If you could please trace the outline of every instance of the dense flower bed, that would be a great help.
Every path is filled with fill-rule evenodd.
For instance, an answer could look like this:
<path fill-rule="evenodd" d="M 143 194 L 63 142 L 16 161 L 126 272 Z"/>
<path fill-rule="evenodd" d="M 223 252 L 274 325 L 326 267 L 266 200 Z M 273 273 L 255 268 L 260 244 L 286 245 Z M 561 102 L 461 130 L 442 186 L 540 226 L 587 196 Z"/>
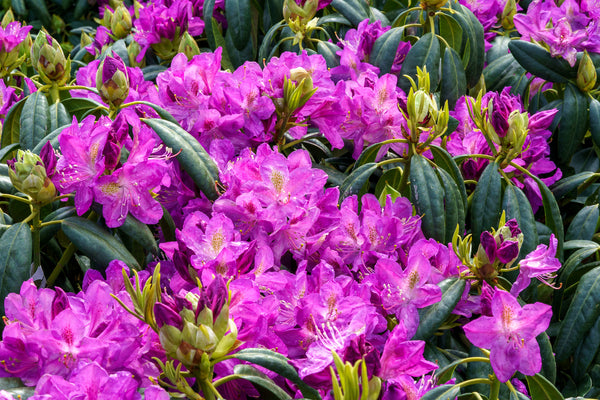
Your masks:
<path fill-rule="evenodd" d="M 76 2 L 34 0 L 29 11 L 14 1 L 0 23 L 0 161 L 0 292 L 5 296 L 0 354 L 0 399 L 209 399 L 526 399 L 594 398 L 600 396 L 600 268 L 598 261 L 600 106 L 596 78 L 600 63 L 600 5 L 587 0 L 481 1 L 317 1 L 180 0 Z"/>

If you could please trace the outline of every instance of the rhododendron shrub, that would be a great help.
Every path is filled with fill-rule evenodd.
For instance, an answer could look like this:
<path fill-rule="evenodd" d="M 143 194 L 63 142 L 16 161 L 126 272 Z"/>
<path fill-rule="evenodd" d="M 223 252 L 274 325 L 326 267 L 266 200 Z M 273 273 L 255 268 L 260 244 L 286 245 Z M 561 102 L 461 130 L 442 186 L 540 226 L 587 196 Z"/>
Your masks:
<path fill-rule="evenodd" d="M 593 398 L 600 396 L 598 321 L 598 148 L 600 141 L 598 7 L 593 1 L 500 1 L 424 0 L 417 2 L 316 1 L 154 0 L 135 2 L 81 2 L 66 11 L 51 1 L 25 11 L 17 2 L 0 14 L 0 290 L 3 296 L 0 353 L 0 398 L 61 399 L 333 399 L 540 399 Z"/>

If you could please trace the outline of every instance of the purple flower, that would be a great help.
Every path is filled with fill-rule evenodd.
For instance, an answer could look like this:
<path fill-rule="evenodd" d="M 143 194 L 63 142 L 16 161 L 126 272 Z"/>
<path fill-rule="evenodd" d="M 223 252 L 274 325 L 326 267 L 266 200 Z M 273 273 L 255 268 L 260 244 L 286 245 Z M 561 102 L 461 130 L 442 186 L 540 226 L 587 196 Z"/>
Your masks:
<path fill-rule="evenodd" d="M 551 306 L 542 303 L 528 304 L 522 307 L 514 296 L 507 292 L 497 289 L 492 299 L 492 316 L 483 316 L 465 325 L 464 330 L 468 339 L 475 345 L 490 350 L 490 361 L 494 372 L 500 381 L 505 382 L 509 380 L 516 371 L 530 376 L 539 372 L 542 365 L 540 351 L 536 337 L 548 328 L 552 314 Z"/>
<path fill-rule="evenodd" d="M 558 242 L 553 233 L 550 237 L 549 247 L 544 244 L 537 245 L 537 249 L 530 253 L 519 263 L 520 271 L 519 275 L 515 281 L 510 291 L 513 296 L 517 296 L 523 290 L 527 288 L 532 278 L 536 278 L 546 285 L 554 287 L 546 281 L 555 277 L 554 272 L 561 268 L 561 263 L 556 257 L 557 244 Z"/>
<path fill-rule="evenodd" d="M 4 28 L 0 25 L 0 52 L 7 53 L 11 52 L 15 48 L 27 37 L 27 35 L 32 28 L 32 26 L 21 26 L 21 23 L 16 21 L 11 22 Z"/>
<path fill-rule="evenodd" d="M 379 377 L 385 380 L 398 379 L 404 375 L 409 375 L 415 377 L 421 376 L 429 372 L 438 368 L 437 364 L 428 361 L 424 359 L 423 354 L 425 347 L 425 341 L 410 341 L 406 332 L 401 325 L 397 325 L 392 332 L 385 344 L 381 358 L 381 371 Z"/>

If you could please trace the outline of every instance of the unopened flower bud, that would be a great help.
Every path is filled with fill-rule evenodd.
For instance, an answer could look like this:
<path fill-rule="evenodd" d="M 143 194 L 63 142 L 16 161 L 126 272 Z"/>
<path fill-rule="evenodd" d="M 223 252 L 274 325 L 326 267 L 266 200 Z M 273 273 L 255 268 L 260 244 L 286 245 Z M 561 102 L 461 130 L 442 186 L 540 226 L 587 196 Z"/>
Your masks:
<path fill-rule="evenodd" d="M 421 0 L 421 8 L 427 10 L 434 10 L 442 8 L 447 2 L 447 0 Z"/>
<path fill-rule="evenodd" d="M 136 60 L 141 51 L 141 46 L 134 40 L 128 45 L 127 50 L 128 57 L 129 61 L 129 65 L 133 67 L 139 67 L 141 68 L 145 66 L 145 58 L 142 58 L 141 62 L 137 62 Z"/>
<path fill-rule="evenodd" d="M 496 277 L 501 266 L 502 267 L 509 268 L 517 258 L 523 241 L 523 235 L 515 219 L 511 219 L 499 227 L 500 228 L 492 233 L 486 231 L 481 234 L 480 241 L 480 245 L 474 259 L 474 263 L 477 269 L 477 274 L 479 278 L 488 280 Z"/>
<path fill-rule="evenodd" d="M 16 159 L 11 160 L 7 163 L 9 167 L 8 173 L 12 183 L 15 188 L 31 197 L 36 202 L 42 204 L 46 204 L 50 202 L 55 198 L 56 192 L 55 186 L 47 175 L 45 167 L 40 157 L 30 151 L 18 150 Z"/>
<path fill-rule="evenodd" d="M 64 85 L 70 76 L 70 59 L 66 59 L 59 43 L 55 39 L 48 35 L 43 31 L 39 31 L 31 49 L 31 57 L 33 65 L 44 81 L 49 84 L 55 82 L 60 85 Z"/>
<path fill-rule="evenodd" d="M 432 106 L 432 102 L 431 98 L 429 94 L 421 90 L 417 90 L 414 94 L 414 114 L 410 116 L 413 117 L 417 123 L 421 123 L 428 117 L 430 110 Z"/>
<path fill-rule="evenodd" d="M 114 36 L 119 39 L 126 37 L 130 33 L 132 26 L 132 19 L 131 15 L 128 10 L 125 6 L 121 4 L 116 9 L 113 14 L 111 18 L 110 28 Z"/>
<path fill-rule="evenodd" d="M 319 0 L 307 0 L 302 6 L 297 4 L 295 0 L 285 0 L 283 6 L 283 16 L 285 20 L 289 23 L 290 21 L 298 19 L 304 23 L 310 21 L 315 15 L 319 4 Z"/>
<path fill-rule="evenodd" d="M 102 100 L 112 107 L 117 107 L 122 104 L 129 94 L 129 80 L 126 66 L 118 55 L 114 53 L 114 57 L 107 55 L 104 60 L 100 63 L 96 76 L 96 87 L 100 94 Z"/>
<path fill-rule="evenodd" d="M 597 78 L 597 74 L 594 63 L 587 52 L 585 50 L 583 56 L 580 60 L 576 80 L 577 85 L 581 91 L 587 92 L 593 89 L 596 85 Z"/>
<path fill-rule="evenodd" d="M 517 9 L 515 0 L 507 0 L 504 8 L 500 17 L 500 22 L 503 28 L 507 30 L 514 28 L 514 24 L 513 19 L 514 15 L 517 13 Z"/>
<path fill-rule="evenodd" d="M 189 61 L 196 55 L 200 55 L 200 50 L 196 41 L 190 34 L 186 31 L 182 37 L 178 49 L 178 53 L 184 53 Z"/>
<path fill-rule="evenodd" d="M 508 128 L 506 132 L 506 136 L 503 140 L 503 146 L 512 148 L 521 151 L 528 133 L 528 127 L 529 121 L 528 114 L 519 112 L 519 110 L 513 110 L 508 117 Z"/>

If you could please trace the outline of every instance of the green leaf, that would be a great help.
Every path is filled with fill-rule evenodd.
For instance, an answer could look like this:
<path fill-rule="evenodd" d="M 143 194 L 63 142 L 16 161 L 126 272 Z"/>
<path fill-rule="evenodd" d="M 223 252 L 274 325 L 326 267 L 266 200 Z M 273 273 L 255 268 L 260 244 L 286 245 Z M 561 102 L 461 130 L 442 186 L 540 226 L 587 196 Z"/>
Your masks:
<path fill-rule="evenodd" d="M 442 288 L 442 297 L 440 301 L 424 308 L 420 315 L 418 329 L 412 340 L 427 340 L 433 335 L 450 315 L 460 300 L 465 289 L 466 281 L 458 278 L 449 278 L 437 284 Z"/>
<path fill-rule="evenodd" d="M 38 91 L 31 94 L 27 99 L 20 117 L 21 130 L 20 131 L 20 138 L 21 148 L 30 150 L 37 145 L 44 136 L 46 136 L 48 127 L 49 126 L 48 115 L 49 110 L 47 98 L 42 92 Z"/>
<path fill-rule="evenodd" d="M 222 51 L 221 58 L 221 66 L 223 70 L 227 70 L 232 71 L 235 69 L 232 64 L 228 54 L 226 42 L 220 30 L 218 22 L 215 18 L 211 18 L 212 29 L 212 33 L 215 41 L 216 47 L 221 47 Z"/>
<path fill-rule="evenodd" d="M 151 252 L 152 254 L 157 255 L 159 251 L 156 239 L 147 224 L 141 222 L 130 214 L 128 214 L 123 224 L 118 229 L 137 242 L 147 251 Z"/>
<path fill-rule="evenodd" d="M 465 226 L 465 207 L 458 188 L 456 184 L 448 172 L 443 169 L 437 168 L 436 172 L 444 188 L 444 200 L 445 222 L 445 242 L 450 242 L 458 225 L 459 232 L 464 232 Z"/>
<path fill-rule="evenodd" d="M 0 138 L 0 147 L 3 148 L 15 143 L 20 143 L 20 118 L 25 102 L 28 98 L 24 98 L 11 107 L 6 116 L 2 126 L 2 134 Z"/>
<path fill-rule="evenodd" d="M 412 46 L 403 63 L 398 81 L 398 84 L 407 94 L 411 87 L 411 82 L 403 75 L 409 75 L 416 83 L 417 79 L 417 67 L 423 68 L 425 65 L 430 76 L 431 91 L 435 91 L 438 85 L 439 76 L 440 48 L 439 39 L 431 33 L 426 33 Z"/>
<path fill-rule="evenodd" d="M 10 226 L 0 237 L 0 298 L 5 299 L 9 293 L 19 293 L 21 287 L 23 282 L 29 279 L 32 261 L 32 239 L 30 227 L 27 223 L 22 222 Z M 5 315 L 4 302 L 0 302 L 0 315 Z"/>
<path fill-rule="evenodd" d="M 600 315 L 600 267 L 597 267 L 585 274 L 581 279 L 565 317 L 561 324 L 559 332 L 555 342 L 554 350 L 556 355 L 556 359 L 558 363 L 566 361 L 573 353 L 577 346 L 592 327 Z"/>
<path fill-rule="evenodd" d="M 239 364 L 234 367 L 234 376 L 246 380 L 267 390 L 275 396 L 275 398 L 284 400 L 286 399 L 292 399 L 285 391 L 275 384 L 275 382 L 266 375 L 250 365 Z"/>
<path fill-rule="evenodd" d="M 552 346 L 549 337 L 547 333 L 543 332 L 536 337 L 540 351 L 542 362 L 542 369 L 540 373 L 547 379 L 552 383 L 554 383 L 556 379 L 557 370 L 556 363 Z"/>
<path fill-rule="evenodd" d="M 582 342 L 578 345 L 573 357 L 573 362 L 571 369 L 575 378 L 581 378 L 588 371 L 600 349 L 600 318 L 597 318 L 595 323 L 586 336 L 583 338 Z"/>
<path fill-rule="evenodd" d="M 142 69 L 143 76 L 145 81 L 155 81 L 157 76 L 162 72 L 166 70 L 167 68 L 166 66 L 162 65 L 154 64 L 156 65 L 149 65 L 143 68 Z M 165 118 L 163 117 L 163 119 L 167 119 Z"/>
<path fill-rule="evenodd" d="M 79 122 L 82 120 L 84 116 L 92 110 L 98 109 L 105 107 L 104 105 L 92 99 L 84 98 L 73 97 L 63 100 L 62 103 L 71 116 L 75 116 Z"/>
<path fill-rule="evenodd" d="M 434 388 L 423 395 L 419 400 L 451 400 L 456 398 L 460 393 L 460 388 L 454 385 L 443 385 Z"/>
<path fill-rule="evenodd" d="M 439 33 L 445 40 L 455 51 L 459 52 L 461 49 L 463 38 L 463 30 L 459 23 L 450 15 L 439 13 L 438 16 L 439 29 Z"/>
<path fill-rule="evenodd" d="M 459 359 L 435 371 L 435 376 L 437 380 L 437 384 L 444 384 L 452 378 L 454 373 L 456 369 L 459 365 L 463 364 L 463 359 Z"/>
<path fill-rule="evenodd" d="M 270 60 L 270 53 L 272 52 L 271 45 L 273 39 L 282 28 L 287 25 L 284 19 L 276 24 L 272 26 L 267 32 L 264 37 L 259 48 L 258 55 L 258 60 L 262 62 Z"/>
<path fill-rule="evenodd" d="M 446 243 L 445 232 L 445 222 L 446 218 L 444 208 L 444 190 L 436 173 L 428 160 L 421 155 L 417 154 L 412 157 L 410 163 L 410 183 L 411 199 L 416 209 L 417 214 L 422 216 L 422 230 L 426 237 L 435 239 L 442 243 Z"/>
<path fill-rule="evenodd" d="M 369 19 L 370 15 L 369 5 L 366 2 L 358 0 L 334 0 L 330 3 L 332 7 L 339 12 L 351 22 L 353 26 L 358 26 L 359 23 L 366 19 Z"/>
<path fill-rule="evenodd" d="M 568 228 L 565 236 L 565 240 L 592 240 L 594 234 L 595 234 L 600 215 L 599 204 L 594 204 L 596 205 L 585 206 L 576 214 Z"/>
<path fill-rule="evenodd" d="M 589 101 L 589 127 L 593 142 L 600 147 L 600 101 L 592 97 Z"/>
<path fill-rule="evenodd" d="M 556 136 L 557 146 L 558 150 L 557 155 L 559 162 L 567 164 L 580 146 L 587 130 L 589 117 L 588 106 L 588 96 L 580 91 L 574 84 L 567 84 L 564 94 L 563 105 L 562 109 L 563 115 L 568 115 L 568 118 L 561 118 Z"/>
<path fill-rule="evenodd" d="M 479 244 L 481 232 L 488 231 L 492 228 L 497 229 L 501 214 L 501 203 L 502 199 L 501 192 L 501 177 L 498 171 L 498 164 L 492 161 L 484 170 L 474 191 L 470 211 L 470 217 L 473 243 L 473 249 L 476 250 Z"/>
<path fill-rule="evenodd" d="M 594 173 L 589 171 L 585 171 L 562 179 L 552 185 L 551 190 L 556 200 L 560 200 L 572 191 L 576 190 L 578 186 L 594 175 Z"/>
<path fill-rule="evenodd" d="M 430 145 L 430 149 L 433 155 L 435 163 L 438 167 L 443 169 L 451 175 L 455 182 L 460 192 L 463 203 L 465 210 L 467 207 L 467 195 L 464 182 L 462 175 L 458 166 L 450 154 L 444 149 L 438 146 L 434 145 Z"/>
<path fill-rule="evenodd" d="M 62 229 L 65 234 L 74 245 L 87 256 L 101 269 L 105 269 L 111 261 L 116 259 L 121 260 L 127 264 L 132 269 L 141 270 L 140 266 L 133 255 L 127 250 L 125 246 L 106 230 L 101 228 L 97 224 L 82 217 L 70 217 L 63 220 L 61 224 Z"/>
<path fill-rule="evenodd" d="M 340 57 L 335 53 L 340 50 L 339 46 L 327 41 L 319 41 L 317 44 L 317 51 L 325 60 L 328 68 L 333 68 L 339 65 L 339 61 Z"/>
<path fill-rule="evenodd" d="M 360 166 L 352 171 L 341 184 L 339 189 L 340 191 L 340 195 L 339 200 L 340 204 L 346 198 L 354 194 L 358 194 L 360 190 L 368 181 L 370 177 L 378 168 L 376 163 L 371 162 Z"/>
<path fill-rule="evenodd" d="M 172 116 L 172 114 L 163 108 L 155 104 L 150 102 L 137 100 L 136 103 L 139 103 L 147 106 L 152 108 L 160 117 L 161 119 L 166 120 L 175 124 L 178 124 L 177 120 Z"/>
<path fill-rule="evenodd" d="M 39 155 L 44 145 L 49 141 L 55 150 L 59 148 L 58 138 L 60 134 L 67 126 L 62 126 L 51 132 L 38 142 L 38 143 L 31 151 L 34 153 Z"/>
<path fill-rule="evenodd" d="M 21 147 L 19 143 L 14 143 L 12 144 L 11 144 L 6 147 L 0 149 L 0 162 L 5 162 L 7 158 L 8 159 L 12 152 L 17 150 Z"/>
<path fill-rule="evenodd" d="M 553 194 L 545 184 L 536 176 L 532 176 L 532 179 L 537 183 L 541 193 L 544 209 L 545 223 L 553 232 L 558 240 L 557 254 L 557 258 L 562 259 L 563 255 L 564 229 L 560 209 Z"/>
<path fill-rule="evenodd" d="M 396 194 L 398 193 L 396 189 L 399 185 L 401 180 L 402 174 L 402 169 L 399 167 L 395 167 L 385 171 L 379 179 L 376 186 L 375 191 L 375 196 L 378 197 L 382 194 L 386 187 L 392 188 Z M 384 197 L 384 203 L 385 201 L 385 195 Z"/>
<path fill-rule="evenodd" d="M 378 38 L 373 45 L 372 51 L 369 59 L 371 64 L 377 66 L 380 70 L 380 74 L 385 74 L 390 73 L 395 58 L 399 43 L 401 42 L 404 32 L 404 28 L 400 27 L 401 28 L 392 28 Z"/>
<path fill-rule="evenodd" d="M 277 373 L 284 378 L 289 380 L 298 386 L 303 396 L 308 399 L 321 400 L 321 396 L 319 395 L 318 391 L 311 387 L 301 380 L 293 366 L 290 365 L 286 357 L 276 352 L 267 349 L 249 348 L 248 349 L 244 349 L 232 355 L 235 358 L 241 360 L 250 362 L 261 366 L 269 370 Z"/>
<path fill-rule="evenodd" d="M 584 247 L 577 250 L 572 254 L 569 257 L 563 264 L 559 272 L 559 278 L 558 282 L 564 285 L 569 286 L 576 283 L 571 276 L 578 268 L 582 266 L 584 260 L 594 254 L 600 250 L 600 245 L 596 243 L 594 247 Z"/>
<path fill-rule="evenodd" d="M 487 90 L 492 91 L 501 91 L 506 86 L 508 82 L 512 81 L 516 76 L 520 76 L 526 70 L 522 67 L 521 67 L 511 54 L 505 54 L 488 64 L 483 71 L 484 78 Z"/>
<path fill-rule="evenodd" d="M 183 168 L 190 176 L 194 182 L 207 197 L 213 200 L 218 197 L 215 185 L 219 177 L 219 173 L 218 168 L 210 156 L 193 136 L 178 125 L 165 120 L 155 119 L 142 119 L 142 121 L 155 131 L 167 147 L 172 149 L 174 153 L 181 151 L 178 155 L 177 158 Z"/>
<path fill-rule="evenodd" d="M 463 40 L 460 52 L 465 70 L 467 85 L 470 88 L 476 86 L 481 77 L 484 65 L 485 57 L 485 48 L 484 33 L 482 25 L 468 8 L 458 4 L 453 5 L 453 9 L 455 8 L 458 12 L 452 14 L 453 18 L 457 21 L 463 30 Z"/>
<path fill-rule="evenodd" d="M 512 184 L 507 186 L 504 192 L 502 204 L 502 208 L 506 213 L 506 220 L 516 219 L 523 234 L 523 241 L 518 260 L 535 250 L 539 243 L 535 218 L 530 204 L 526 196 L 521 189 Z"/>
<path fill-rule="evenodd" d="M 245 48 L 249 42 L 252 22 L 251 17 L 251 8 L 249 0 L 225 0 L 225 10 L 227 21 L 228 31 L 231 30 L 231 35 L 233 43 L 238 50 L 241 50 Z"/>
<path fill-rule="evenodd" d="M 59 102 L 49 106 L 49 110 L 48 114 L 49 118 L 49 127 L 48 131 L 51 132 L 61 127 L 71 124 L 71 119 L 64 105 Z"/>
<path fill-rule="evenodd" d="M 564 400 L 564 398 L 555 386 L 540 374 L 537 374 L 533 376 L 526 376 L 528 384 L 531 400 Z"/>
<path fill-rule="evenodd" d="M 213 11 L 215 7 L 215 0 L 205 0 L 203 6 L 203 12 L 204 28 L 207 40 L 212 51 L 214 51 L 217 47 L 215 36 L 213 30 L 214 29 L 212 21 L 213 17 Z"/>
<path fill-rule="evenodd" d="M 570 79 L 575 79 L 577 70 L 572 68 L 566 60 L 552 57 L 548 51 L 536 44 L 522 40 L 517 39 L 510 42 L 508 46 L 512 55 L 527 71 L 545 80 L 557 83 L 565 83 Z"/>
<path fill-rule="evenodd" d="M 444 52 L 442 67 L 441 89 L 440 94 L 440 103 L 443 105 L 447 100 L 450 110 L 454 110 L 457 100 L 466 93 L 467 86 L 465 73 L 461 59 L 457 52 L 452 48 L 446 48 Z"/>
<path fill-rule="evenodd" d="M 16 15 L 23 17 L 27 16 L 28 12 L 26 5 L 24 0 L 11 0 L 11 6 Z"/>
<path fill-rule="evenodd" d="M 46 26 L 50 26 L 51 22 L 51 17 L 45 2 L 44 0 L 26 0 L 29 9 L 33 14 L 35 19 L 41 19 L 42 25 Z"/>
<path fill-rule="evenodd" d="M 42 222 L 59 221 L 66 218 L 71 217 L 76 215 L 76 211 L 74 206 L 66 206 L 58 209 L 49 214 L 44 218 Z M 41 228 L 40 233 L 40 243 L 45 244 L 60 230 L 61 226 L 60 224 L 53 224 Z"/>

